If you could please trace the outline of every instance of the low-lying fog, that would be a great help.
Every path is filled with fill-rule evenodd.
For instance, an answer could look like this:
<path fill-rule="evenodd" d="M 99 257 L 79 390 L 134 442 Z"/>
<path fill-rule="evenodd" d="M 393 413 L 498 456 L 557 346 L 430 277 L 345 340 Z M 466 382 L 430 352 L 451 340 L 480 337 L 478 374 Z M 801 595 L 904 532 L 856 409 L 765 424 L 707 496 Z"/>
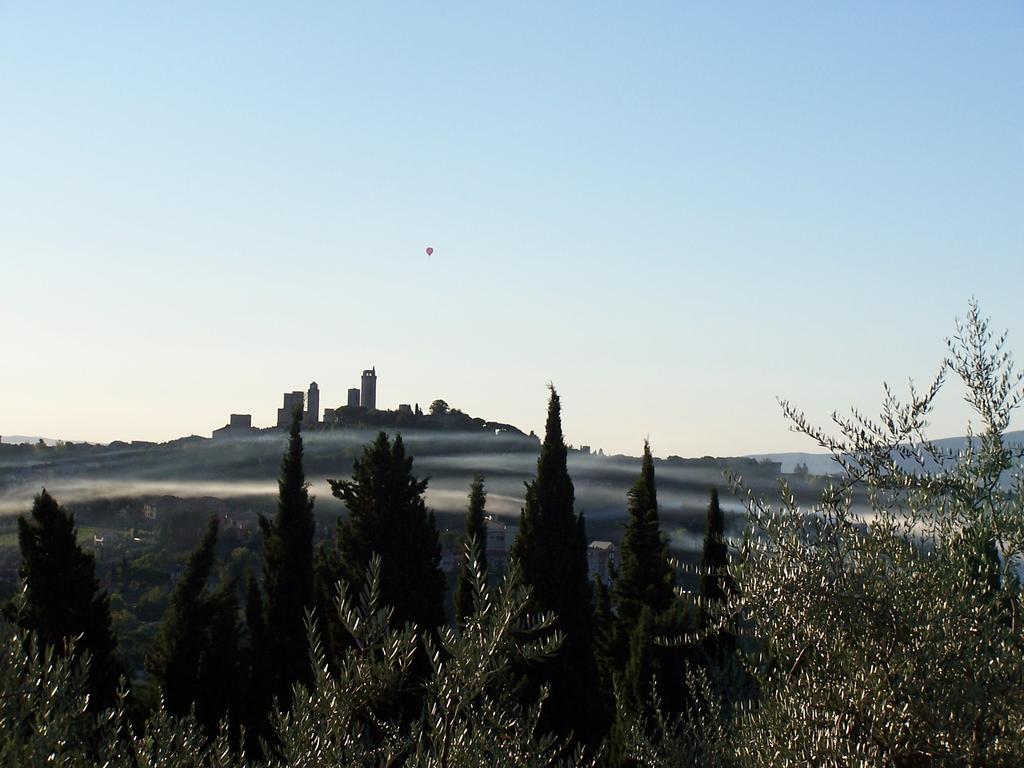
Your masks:
<path fill-rule="evenodd" d="M 287 438 L 282 432 L 270 432 L 242 440 L 187 440 L 156 446 L 82 446 L 42 449 L 28 447 L 0 455 L 0 515 L 26 513 L 35 494 L 44 487 L 64 504 L 147 497 L 246 499 L 272 504 L 280 460 Z M 458 526 L 472 476 L 479 471 L 486 477 L 488 511 L 513 523 L 523 504 L 523 484 L 534 476 L 539 443 L 523 437 L 482 433 L 411 432 L 403 434 L 407 452 L 414 457 L 413 472 L 420 477 L 430 477 L 426 503 L 437 512 L 442 527 Z M 639 472 L 639 457 L 610 457 L 570 452 L 569 469 L 574 481 L 578 508 L 586 514 L 589 537 L 619 539 L 625 518 L 627 491 Z M 720 465 L 685 466 L 678 462 L 657 461 L 656 466 L 661 517 L 677 548 L 698 549 L 709 488 L 719 487 L 726 511 L 739 511 L 738 501 L 728 496 Z M 377 433 L 368 431 L 340 430 L 304 434 L 304 462 L 319 514 L 342 513 L 341 503 L 332 497 L 326 478 L 345 479 L 351 475 L 353 461 Z M 755 490 L 772 491 L 775 485 L 760 478 Z"/>

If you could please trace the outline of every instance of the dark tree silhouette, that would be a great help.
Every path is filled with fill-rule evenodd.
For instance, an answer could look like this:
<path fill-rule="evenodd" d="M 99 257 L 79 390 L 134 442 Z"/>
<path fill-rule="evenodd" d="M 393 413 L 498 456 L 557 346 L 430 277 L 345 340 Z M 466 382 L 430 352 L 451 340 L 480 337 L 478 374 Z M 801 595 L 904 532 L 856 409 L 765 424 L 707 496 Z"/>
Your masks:
<path fill-rule="evenodd" d="M 704 540 L 700 566 L 700 596 L 702 605 L 700 619 L 702 627 L 707 628 L 714 605 L 720 605 L 734 589 L 734 584 L 728 572 L 728 546 L 725 539 L 725 521 L 719 502 L 718 490 L 712 487 L 706 516 Z M 721 663 L 732 654 L 736 646 L 735 634 L 723 629 L 706 637 L 702 644 L 708 659 L 715 663 Z"/>
<path fill-rule="evenodd" d="M 371 557 L 377 553 L 381 559 L 381 603 L 393 608 L 392 620 L 398 625 L 413 622 L 425 631 L 434 631 L 444 623 L 445 578 L 440 569 L 440 546 L 434 514 L 426 508 L 423 497 L 428 481 L 416 479 L 412 472 L 413 457 L 407 457 L 401 435 L 396 435 L 393 444 L 383 431 L 355 462 L 351 480 L 329 480 L 334 495 L 343 501 L 349 512 L 348 517 L 339 520 L 337 532 L 340 575 L 353 591 L 361 588 Z"/>
<path fill-rule="evenodd" d="M 621 713 L 644 722 L 650 712 L 652 676 L 659 678 L 659 696 L 670 712 L 681 708 L 685 650 L 655 647 L 655 636 L 675 636 L 685 628 L 685 611 L 674 595 L 674 571 L 670 561 L 667 540 L 660 530 L 654 465 L 649 443 L 645 441 L 640 474 L 628 493 L 628 519 L 620 550 L 619 564 L 614 576 L 612 588 L 613 617 L 610 628 L 602 630 L 602 680 L 605 686 L 612 681 L 623 706 L 616 709 L 616 718 L 608 742 L 608 764 L 614 766 L 632 765 L 626 757 L 627 724 L 617 716 Z"/>
<path fill-rule="evenodd" d="M 628 523 L 621 543 L 618 568 L 614 582 L 613 591 L 619 623 L 628 631 L 635 626 L 643 606 L 649 607 L 654 615 L 662 614 L 671 607 L 674 601 L 674 573 L 670 562 L 667 541 L 660 529 L 654 467 L 649 443 L 645 441 L 640 475 L 628 493 Z"/>
<path fill-rule="evenodd" d="M 50 647 L 62 655 L 68 642 L 81 636 L 75 648 L 76 654 L 89 653 L 88 687 L 91 711 L 98 712 L 112 705 L 115 698 L 120 670 L 115 656 L 116 640 L 112 631 L 108 596 L 100 587 L 95 575 L 94 556 L 79 547 L 74 517 L 44 489 L 34 500 L 30 516 L 18 517 L 18 537 L 22 560 L 20 574 L 24 582 L 24 600 L 19 616 L 21 626 L 35 633 L 41 648 Z"/>
<path fill-rule="evenodd" d="M 209 521 L 205 535 L 191 554 L 173 592 L 162 623 L 146 661 L 146 667 L 159 686 L 169 712 L 179 717 L 188 714 L 199 694 L 199 659 L 205 643 L 206 621 L 204 601 L 207 589 L 207 582 L 214 563 L 218 528 L 217 520 L 214 516 Z"/>
<path fill-rule="evenodd" d="M 234 727 L 239 721 L 235 703 L 238 680 L 238 607 L 234 581 L 226 581 L 215 590 L 208 590 L 208 583 L 215 561 L 218 526 L 216 517 L 211 517 L 203 538 L 190 555 L 183 572 L 176 585 L 162 623 L 147 660 L 147 667 L 159 686 L 168 710 L 173 716 L 184 717 L 194 708 L 197 719 L 211 737 L 226 717 Z"/>
<path fill-rule="evenodd" d="M 618 658 L 620 654 L 617 647 L 617 636 L 618 626 L 612 608 L 611 594 L 607 585 L 596 575 L 592 581 L 595 634 L 594 647 L 595 659 L 599 674 L 600 686 L 610 704 L 616 674 L 620 665 Z"/>
<path fill-rule="evenodd" d="M 478 473 L 474 478 L 470 487 L 463 539 L 466 546 L 471 541 L 475 542 L 477 563 L 485 575 L 487 570 L 486 548 L 487 544 L 487 529 L 485 515 L 486 493 L 484 487 L 484 477 Z M 455 592 L 455 613 L 457 622 L 462 622 L 465 618 L 473 613 L 473 580 L 469 564 L 463 556 L 462 565 Z"/>
<path fill-rule="evenodd" d="M 309 495 L 303 468 L 303 444 L 301 434 L 301 412 L 296 411 L 292 419 L 288 444 L 282 460 L 279 482 L 278 510 L 273 520 L 259 516 L 264 542 L 264 606 L 266 634 L 264 647 L 256 652 L 267 654 L 265 670 L 270 679 L 270 689 L 286 710 L 290 707 L 293 685 L 298 682 L 310 684 L 312 677 L 308 655 L 306 612 L 314 607 L 313 566 L 313 540 L 315 525 L 312 500 Z"/>
<path fill-rule="evenodd" d="M 536 479 L 526 484 L 526 498 L 513 555 L 520 564 L 525 582 L 532 587 L 534 608 L 557 613 L 557 625 L 565 634 L 565 643 L 554 658 L 527 671 L 530 687 L 536 689 L 542 681 L 550 683 L 550 697 L 543 710 L 541 729 L 562 735 L 571 733 L 584 744 L 597 745 L 606 730 L 607 716 L 599 691 L 594 651 L 594 631 L 591 588 L 588 578 L 587 547 L 584 518 L 574 510 L 574 488 L 567 469 L 567 450 L 562 431 L 559 396 L 551 386 L 545 435 L 537 465 Z"/>
<path fill-rule="evenodd" d="M 248 583 L 245 610 L 245 621 L 248 638 L 241 661 L 245 675 L 243 689 L 244 696 L 239 708 L 242 723 L 245 727 L 245 740 L 244 747 L 246 755 L 258 763 L 265 757 L 262 741 L 274 748 L 275 738 L 270 721 L 274 693 L 272 688 L 271 661 L 267 655 L 268 642 L 262 593 L 255 577 L 251 576 Z"/>

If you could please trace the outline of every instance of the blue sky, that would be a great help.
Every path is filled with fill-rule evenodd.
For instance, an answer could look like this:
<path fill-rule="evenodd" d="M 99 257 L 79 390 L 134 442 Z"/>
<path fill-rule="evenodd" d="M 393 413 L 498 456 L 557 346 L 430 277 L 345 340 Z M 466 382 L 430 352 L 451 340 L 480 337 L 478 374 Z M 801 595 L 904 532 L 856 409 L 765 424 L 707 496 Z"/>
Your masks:
<path fill-rule="evenodd" d="M 1018 351 L 1024 350 L 1024 98 L 1024 5 L 1017 3 L 175 3 L 0 3 L 0 285 L 5 321 L 0 388 L 0 432 L 98 440 L 207 434 L 234 412 L 251 412 L 257 425 L 271 423 L 282 393 L 318 380 L 324 406 L 340 404 L 364 367 L 377 365 L 382 406 L 443 398 L 473 414 L 541 429 L 548 381 L 560 388 L 568 440 L 635 454 L 647 435 L 657 455 L 732 454 L 813 447 L 788 431 L 774 399 L 787 396 L 821 421 L 835 408 L 876 405 L 883 381 L 925 380 L 936 370 L 954 322 L 973 294 Z M 963 430 L 954 389 L 934 422 L 939 435 Z"/>

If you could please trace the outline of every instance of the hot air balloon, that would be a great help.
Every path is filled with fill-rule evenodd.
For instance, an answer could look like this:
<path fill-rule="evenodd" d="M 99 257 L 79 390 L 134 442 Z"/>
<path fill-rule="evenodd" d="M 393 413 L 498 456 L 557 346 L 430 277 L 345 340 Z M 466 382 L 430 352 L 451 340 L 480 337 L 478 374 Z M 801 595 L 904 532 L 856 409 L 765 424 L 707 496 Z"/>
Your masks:
<path fill-rule="evenodd" d="M 428 256 L 432 255 L 433 251 L 434 251 L 433 247 L 427 247 L 426 249 L 426 253 Z"/>

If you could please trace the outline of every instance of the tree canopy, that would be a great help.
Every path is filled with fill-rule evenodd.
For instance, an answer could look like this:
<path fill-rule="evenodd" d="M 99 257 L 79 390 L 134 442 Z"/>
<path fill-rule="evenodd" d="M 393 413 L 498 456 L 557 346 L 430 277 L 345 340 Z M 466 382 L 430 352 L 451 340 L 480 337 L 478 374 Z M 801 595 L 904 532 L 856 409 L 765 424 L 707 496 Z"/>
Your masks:
<path fill-rule="evenodd" d="M 328 480 L 333 494 L 345 504 L 349 514 L 338 521 L 337 534 L 340 574 L 352 591 L 360 589 L 372 557 L 379 554 L 381 562 L 380 586 L 382 598 L 393 610 L 393 621 L 398 624 L 412 622 L 427 630 L 434 630 L 444 623 L 445 578 L 440 570 L 440 546 L 434 513 L 428 510 L 423 497 L 429 481 L 417 479 L 412 473 L 413 458 L 405 454 L 405 446 L 399 433 L 392 443 L 382 431 L 355 461 L 351 480 Z"/>

